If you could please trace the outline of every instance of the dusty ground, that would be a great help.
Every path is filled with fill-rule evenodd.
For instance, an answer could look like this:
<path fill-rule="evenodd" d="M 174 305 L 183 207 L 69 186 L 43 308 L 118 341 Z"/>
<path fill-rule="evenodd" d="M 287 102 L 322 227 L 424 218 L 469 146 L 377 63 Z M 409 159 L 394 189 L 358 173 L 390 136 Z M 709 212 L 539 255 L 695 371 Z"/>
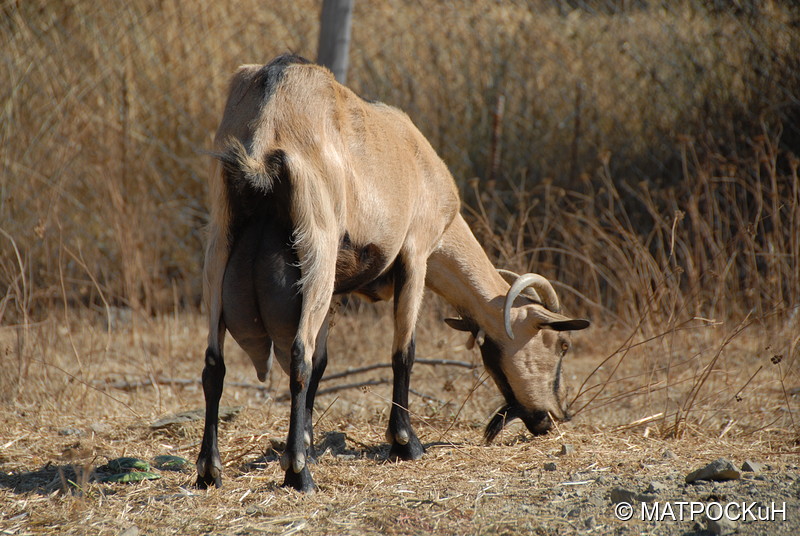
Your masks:
<path fill-rule="evenodd" d="M 482 445 L 482 428 L 500 398 L 480 368 L 417 365 L 412 379 L 414 424 L 428 452 L 420 462 L 388 463 L 383 436 L 388 416 L 389 368 L 322 383 L 323 387 L 371 380 L 377 384 L 319 396 L 317 408 L 317 440 L 331 447 L 312 469 L 320 492 L 306 497 L 279 487 L 282 476 L 272 444 L 279 448 L 289 426 L 285 379 L 277 369 L 261 390 L 248 361 L 233 343 L 227 346 L 228 378 L 222 405 L 243 407 L 239 415 L 221 426 L 221 452 L 226 465 L 223 489 L 195 490 L 193 469 L 156 471 L 162 478 L 135 484 L 100 483 L 96 469 L 115 457 L 134 456 L 147 460 L 166 453 L 195 460 L 201 433 L 200 421 L 154 429 L 149 425 L 164 415 L 203 407 L 199 383 L 204 336 L 201 316 L 180 314 L 151 321 L 114 310 L 109 330 L 105 314 L 70 313 L 26 329 L 9 327 L 0 329 L 4 367 L 0 381 L 0 534 L 211 534 L 215 535 L 304 534 L 701 534 L 708 530 L 746 534 L 797 534 L 800 529 L 800 482 L 797 416 L 797 336 L 748 330 L 732 339 L 736 325 L 682 331 L 634 346 L 614 372 L 627 332 L 608 336 L 597 327 L 577 337 L 567 373 L 574 393 L 604 357 L 613 357 L 584 386 L 591 394 L 605 388 L 576 418 L 545 437 L 533 438 L 518 424 L 507 429 L 493 446 Z M 366 364 L 388 362 L 389 328 L 384 309 L 357 307 L 338 322 L 331 343 L 331 373 Z M 479 363 L 478 353 L 463 348 L 464 336 L 442 327 L 438 311 L 429 311 L 418 332 L 418 357 Z M 682 512 L 678 501 L 727 504 L 742 503 L 778 507 L 777 521 L 744 520 L 717 530 L 699 513 L 692 520 L 688 504 Z M 765 465 L 760 473 L 744 472 L 739 480 L 685 484 L 684 477 L 690 472 L 722 456 L 740 466 L 748 459 Z M 647 511 L 670 502 L 674 518 L 642 522 L 642 500 Z M 627 491 L 632 496 L 633 520 L 622 521 L 615 514 Z M 704 384 L 699 381 L 717 355 Z"/>

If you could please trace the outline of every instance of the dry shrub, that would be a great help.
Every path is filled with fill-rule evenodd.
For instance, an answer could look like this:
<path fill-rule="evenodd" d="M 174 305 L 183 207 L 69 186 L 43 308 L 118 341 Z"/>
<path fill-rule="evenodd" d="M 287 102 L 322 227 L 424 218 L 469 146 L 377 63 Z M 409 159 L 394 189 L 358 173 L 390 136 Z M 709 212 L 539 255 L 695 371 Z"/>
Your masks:
<path fill-rule="evenodd" d="M 575 209 L 631 184 L 634 198 L 664 196 L 662 212 L 653 217 L 647 198 L 625 207 L 633 224 L 627 236 L 606 236 L 620 245 L 619 256 L 632 257 L 631 243 L 666 249 L 675 210 L 683 211 L 693 227 L 716 231 L 726 224 L 709 218 L 697 195 L 712 196 L 719 185 L 745 218 L 755 208 L 741 205 L 762 198 L 774 214 L 774 195 L 784 196 L 786 188 L 760 180 L 758 134 L 783 132 L 777 142 L 796 150 L 798 85 L 796 11 L 779 2 L 760 3 L 755 17 L 746 10 L 707 9 L 702 2 L 657 3 L 646 9 L 635 3 L 580 2 L 581 9 L 566 11 L 568 3 L 529 2 L 414 5 L 401 2 L 356 5 L 349 83 L 358 92 L 399 106 L 410 114 L 453 170 L 470 205 L 477 205 L 466 179 L 476 176 L 492 179 L 478 188 L 496 204 L 490 214 L 511 207 L 517 212 L 504 220 L 492 218 L 493 232 L 503 233 L 509 221 L 532 209 L 519 204 L 511 191 L 519 182 L 524 191 L 541 191 L 551 176 L 554 185 L 577 191 L 589 201 L 570 195 L 543 206 L 556 211 Z M 0 314 L 15 321 L 58 300 L 101 306 L 102 300 L 151 312 L 198 304 L 205 204 L 203 197 L 207 159 L 197 151 L 207 148 L 220 113 L 227 77 L 239 62 L 263 62 L 286 49 L 312 56 L 316 41 L 318 7 L 314 2 L 221 4 L 220 3 L 116 2 L 98 3 L 6 2 L 0 27 L 3 49 L 2 164 L 0 285 L 8 289 Z M 490 145 L 494 108 L 500 95 L 506 102 L 496 147 Z M 753 261 L 749 269 L 793 253 L 789 243 L 773 243 L 770 258 Z M 686 275 L 692 285 L 709 273 L 708 263 L 696 258 Z M 488 157 L 493 148 L 498 153 L 499 172 L 488 178 Z M 699 145 L 677 135 L 701 141 L 706 153 L 695 163 L 693 150 Z M 662 183 L 684 194 L 668 204 Z M 691 243 L 689 256 L 706 254 L 703 240 Z M 613 285 L 598 268 L 592 287 Z M 776 144 L 764 157 L 779 166 Z M 627 302 L 635 318 L 642 314 L 641 303 Z M 532 238 L 543 236 L 540 225 L 526 241 L 549 246 Z M 566 283 L 589 293 L 577 281 L 566 278 Z M 599 267 L 607 262 L 600 256 L 590 258 Z M 642 278 L 643 291 L 654 283 Z"/>

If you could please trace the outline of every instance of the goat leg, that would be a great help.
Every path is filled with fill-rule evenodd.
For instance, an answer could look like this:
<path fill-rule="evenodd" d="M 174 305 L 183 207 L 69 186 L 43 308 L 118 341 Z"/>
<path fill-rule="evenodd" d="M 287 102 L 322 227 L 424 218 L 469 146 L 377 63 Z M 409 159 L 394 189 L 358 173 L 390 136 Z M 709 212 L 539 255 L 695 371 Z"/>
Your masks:
<path fill-rule="evenodd" d="M 292 349 L 290 383 L 291 403 L 289 432 L 285 449 L 280 461 L 281 467 L 285 472 L 284 486 L 292 487 L 303 492 L 314 492 L 316 487 L 308 470 L 307 459 L 308 447 L 306 441 L 306 404 L 311 374 L 311 368 L 305 357 L 306 349 L 299 337 L 295 342 Z"/>
<path fill-rule="evenodd" d="M 387 435 L 387 440 L 391 445 L 389 459 L 413 460 L 420 458 L 425 452 L 411 425 L 408 407 L 408 398 L 411 372 L 415 357 L 415 326 L 421 302 L 425 278 L 425 261 L 414 263 L 409 261 L 415 259 L 414 255 L 408 252 L 397 258 L 394 269 L 395 301 L 394 305 L 395 327 L 394 353 L 392 358 L 393 380 L 393 396 Z"/>

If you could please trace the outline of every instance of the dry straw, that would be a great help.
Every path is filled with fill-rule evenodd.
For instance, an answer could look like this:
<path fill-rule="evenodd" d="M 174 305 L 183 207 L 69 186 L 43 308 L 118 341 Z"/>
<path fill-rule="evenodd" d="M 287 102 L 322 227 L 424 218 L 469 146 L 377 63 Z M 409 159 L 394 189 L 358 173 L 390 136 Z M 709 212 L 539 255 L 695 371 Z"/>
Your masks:
<path fill-rule="evenodd" d="M 351 302 L 342 313 L 330 341 L 332 392 L 319 397 L 317 431 L 344 430 L 354 458 L 324 457 L 314 471 L 323 493 L 311 500 L 277 488 L 282 476 L 267 447 L 287 433 L 286 379 L 276 370 L 262 389 L 253 389 L 254 375 L 241 351 L 229 342 L 226 404 L 246 406 L 240 418 L 223 425 L 221 444 L 228 488 L 196 494 L 190 473 L 168 474 L 159 481 L 112 489 L 91 480 L 91 469 L 119 456 L 196 455 L 200 430 L 195 424 L 153 432 L 148 425 L 159 416 L 203 406 L 198 382 L 205 330 L 199 306 L 208 147 L 221 111 L 227 77 L 240 62 L 264 62 L 286 49 L 308 55 L 316 49 L 317 3 L 309 1 L 269 4 L 250 2 L 4 2 L 0 22 L 0 96 L 0 350 L 5 367 L 0 377 L 0 496 L 5 508 L 0 531 L 61 534 L 69 523 L 112 535 L 135 523 L 165 533 L 439 533 L 529 533 L 569 529 L 562 515 L 527 516 L 521 505 L 550 504 L 565 474 L 542 472 L 540 463 L 568 441 L 579 446 L 577 457 L 558 460 L 564 471 L 610 473 L 621 469 L 597 461 L 615 458 L 638 468 L 668 447 L 686 461 L 740 451 L 780 461 L 796 451 L 800 345 L 800 190 L 797 119 L 800 74 L 796 9 L 784 2 L 759 2 L 758 16 L 692 1 L 635 3 L 580 2 L 585 8 L 565 13 L 566 2 L 356 3 L 349 82 L 360 93 L 406 109 L 452 169 L 465 199 L 464 211 L 487 252 L 503 268 L 539 272 L 552 279 L 569 312 L 593 319 L 591 332 L 576 334 L 566 370 L 575 420 L 532 442 L 520 426 L 505 430 L 497 446 L 482 447 L 480 430 L 499 398 L 480 366 L 480 357 L 440 321 L 450 311 L 436 298 L 428 299 L 418 329 L 418 354 L 430 363 L 414 368 L 414 424 L 430 447 L 426 458 L 412 465 L 383 462 L 390 387 L 385 382 L 390 342 L 371 335 L 391 332 L 391 308 Z"/>

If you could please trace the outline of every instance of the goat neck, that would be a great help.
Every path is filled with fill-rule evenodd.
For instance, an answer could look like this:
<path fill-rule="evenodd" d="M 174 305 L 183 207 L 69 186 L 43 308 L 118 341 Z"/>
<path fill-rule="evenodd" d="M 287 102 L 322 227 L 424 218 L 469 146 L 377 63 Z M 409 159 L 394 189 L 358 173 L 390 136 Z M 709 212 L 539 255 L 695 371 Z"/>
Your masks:
<path fill-rule="evenodd" d="M 443 236 L 439 246 L 428 259 L 426 283 L 429 288 L 443 297 L 463 315 L 468 317 L 493 340 L 507 340 L 503 319 L 503 307 L 505 298 L 510 286 L 496 270 L 461 215 L 457 216 Z"/>

